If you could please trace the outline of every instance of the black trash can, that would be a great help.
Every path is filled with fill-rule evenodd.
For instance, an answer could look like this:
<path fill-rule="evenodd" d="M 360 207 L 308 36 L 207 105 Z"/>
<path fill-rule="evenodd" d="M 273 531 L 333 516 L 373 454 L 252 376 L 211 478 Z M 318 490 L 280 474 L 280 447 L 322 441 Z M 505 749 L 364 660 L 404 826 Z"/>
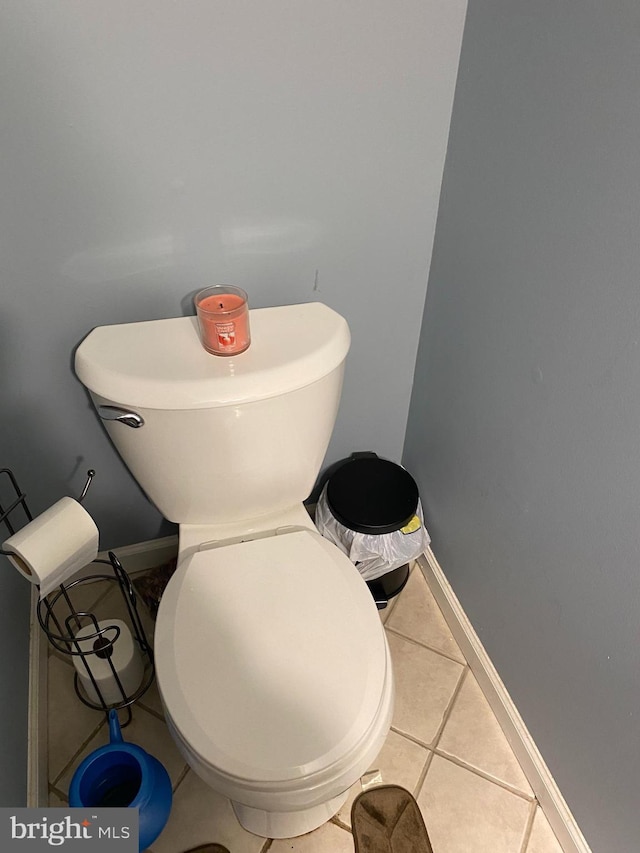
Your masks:
<path fill-rule="evenodd" d="M 378 543 L 386 546 L 401 543 L 406 548 L 410 543 L 399 540 L 422 529 L 422 535 L 429 541 L 419 516 L 419 492 L 413 477 L 400 465 L 379 457 L 373 452 L 353 453 L 350 458 L 341 463 L 328 479 L 319 500 L 316 522 L 320 533 L 330 539 L 349 555 L 349 540 L 354 541 L 354 536 L 340 536 L 340 526 L 357 534 L 366 534 L 368 543 Z M 379 610 L 385 608 L 389 600 L 400 592 L 408 580 L 409 562 L 384 570 L 384 565 L 376 571 L 385 573 L 366 581 Z M 416 552 L 412 558 L 422 551 L 422 539 L 414 537 Z M 339 525 L 330 524 L 332 517 Z M 354 559 L 356 567 L 360 563 Z"/>

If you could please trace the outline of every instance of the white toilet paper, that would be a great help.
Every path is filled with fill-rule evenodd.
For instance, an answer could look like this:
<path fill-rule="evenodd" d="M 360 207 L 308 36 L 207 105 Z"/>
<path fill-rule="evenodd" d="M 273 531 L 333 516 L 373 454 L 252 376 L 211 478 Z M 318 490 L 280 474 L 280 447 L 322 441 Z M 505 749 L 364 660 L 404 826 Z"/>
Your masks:
<path fill-rule="evenodd" d="M 101 636 L 82 639 L 97 632 L 93 623 L 79 630 L 75 636 L 81 651 L 86 653 L 86 657 L 74 654 L 73 661 L 80 680 L 88 699 L 96 704 L 100 704 L 100 699 L 83 662 L 88 664 L 104 701 L 108 705 L 118 704 L 133 695 L 141 685 L 144 673 L 144 663 L 142 655 L 128 627 L 122 620 L 114 619 L 98 620 L 98 630 L 107 629 Z M 94 653 L 94 644 L 101 639 L 113 642 L 112 651 L 110 658 L 124 691 L 124 698 L 115 677 L 108 658 L 102 658 Z M 115 627 L 119 628 L 120 632 L 117 637 Z"/>
<path fill-rule="evenodd" d="M 3 550 L 11 552 L 8 558 L 21 574 L 33 584 L 39 585 L 41 599 L 76 572 L 94 560 L 98 552 L 99 533 L 94 521 L 77 501 L 69 497 L 64 497 L 4 542 L 2 546 Z"/>

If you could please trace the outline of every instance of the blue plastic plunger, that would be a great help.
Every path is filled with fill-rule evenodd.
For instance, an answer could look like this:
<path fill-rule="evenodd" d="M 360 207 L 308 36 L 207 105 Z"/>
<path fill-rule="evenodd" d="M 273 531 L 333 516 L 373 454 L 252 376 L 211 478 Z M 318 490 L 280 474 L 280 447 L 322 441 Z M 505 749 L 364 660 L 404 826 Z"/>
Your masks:
<path fill-rule="evenodd" d="M 164 766 L 155 758 L 140 747 L 123 740 L 116 710 L 110 710 L 109 715 L 110 743 L 90 753 L 75 771 L 69 790 L 69 807 L 124 807 L 137 808 L 139 812 L 139 850 L 144 851 L 153 843 L 163 830 L 168 820 L 172 802 L 172 791 L 170 778 Z"/>

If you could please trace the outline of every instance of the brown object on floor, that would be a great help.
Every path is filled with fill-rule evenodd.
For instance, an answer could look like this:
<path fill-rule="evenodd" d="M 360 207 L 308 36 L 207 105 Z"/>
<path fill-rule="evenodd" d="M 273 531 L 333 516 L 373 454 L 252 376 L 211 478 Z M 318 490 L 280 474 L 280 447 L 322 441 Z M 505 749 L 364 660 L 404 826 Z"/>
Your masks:
<path fill-rule="evenodd" d="M 432 848 L 423 819 L 416 801 L 408 791 L 398 785 L 383 785 L 370 788 L 358 795 L 353 804 L 351 812 L 351 819 L 356 853 L 434 853 Z"/>
<path fill-rule="evenodd" d="M 225 847 L 217 843 L 211 843 L 207 844 L 201 845 L 184 852 L 187 853 L 230 853 L 230 851 Z"/>
<path fill-rule="evenodd" d="M 155 620 L 162 595 L 168 583 L 176 569 L 177 559 L 173 557 L 169 562 L 160 566 L 156 567 L 137 577 L 133 580 L 133 584 L 148 610 L 153 620 Z"/>

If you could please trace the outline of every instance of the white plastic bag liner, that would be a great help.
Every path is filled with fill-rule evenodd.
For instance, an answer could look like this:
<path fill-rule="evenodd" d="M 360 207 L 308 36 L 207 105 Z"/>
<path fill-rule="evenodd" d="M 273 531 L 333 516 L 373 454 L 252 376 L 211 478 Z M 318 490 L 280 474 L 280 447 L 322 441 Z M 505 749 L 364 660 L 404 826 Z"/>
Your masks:
<path fill-rule="evenodd" d="M 315 523 L 318 531 L 347 555 L 356 566 L 365 581 L 372 581 L 418 557 L 430 543 L 430 537 L 424 525 L 422 506 L 419 499 L 414 519 L 403 528 L 386 534 L 376 535 L 356 532 L 340 523 L 332 514 L 326 497 L 327 485 L 325 485 L 316 506 Z"/>

